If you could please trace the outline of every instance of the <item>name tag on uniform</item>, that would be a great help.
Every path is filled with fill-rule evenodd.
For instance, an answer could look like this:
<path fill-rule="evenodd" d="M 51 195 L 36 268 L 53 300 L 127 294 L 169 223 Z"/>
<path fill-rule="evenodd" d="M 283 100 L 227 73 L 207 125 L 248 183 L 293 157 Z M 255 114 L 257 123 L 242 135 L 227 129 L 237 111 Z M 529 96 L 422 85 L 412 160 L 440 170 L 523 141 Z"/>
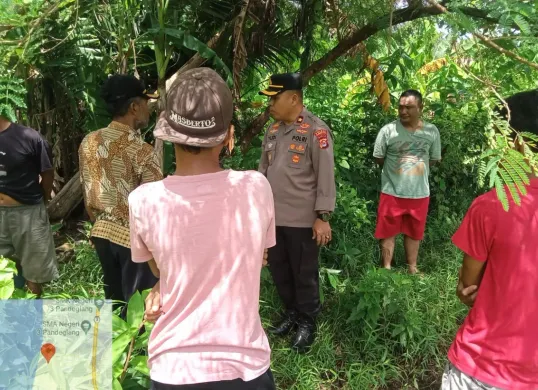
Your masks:
<path fill-rule="evenodd" d="M 309 139 L 305 136 L 301 136 L 295 135 L 292 137 L 292 141 L 298 142 L 301 143 L 306 143 L 308 140 Z"/>

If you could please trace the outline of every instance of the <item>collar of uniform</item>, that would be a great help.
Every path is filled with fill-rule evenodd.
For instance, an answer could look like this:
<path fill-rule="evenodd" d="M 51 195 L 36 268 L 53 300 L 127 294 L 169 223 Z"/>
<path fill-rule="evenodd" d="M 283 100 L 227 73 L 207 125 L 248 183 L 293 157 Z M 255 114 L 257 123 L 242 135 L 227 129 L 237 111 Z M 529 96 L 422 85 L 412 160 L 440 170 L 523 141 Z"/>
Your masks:
<path fill-rule="evenodd" d="M 108 128 L 121 131 L 128 132 L 132 132 L 136 134 L 138 134 L 138 132 L 136 130 L 129 126 L 115 121 L 112 121 L 108 126 Z"/>
<path fill-rule="evenodd" d="M 294 123 L 295 126 L 299 126 L 304 123 L 304 119 L 305 120 L 308 113 L 307 109 L 303 105 L 303 109 L 298 117 Z"/>
<path fill-rule="evenodd" d="M 289 133 L 292 130 L 297 127 L 302 125 L 304 122 L 308 113 L 308 112 L 305 107 L 300 114 L 293 123 L 286 128 L 285 134 Z"/>

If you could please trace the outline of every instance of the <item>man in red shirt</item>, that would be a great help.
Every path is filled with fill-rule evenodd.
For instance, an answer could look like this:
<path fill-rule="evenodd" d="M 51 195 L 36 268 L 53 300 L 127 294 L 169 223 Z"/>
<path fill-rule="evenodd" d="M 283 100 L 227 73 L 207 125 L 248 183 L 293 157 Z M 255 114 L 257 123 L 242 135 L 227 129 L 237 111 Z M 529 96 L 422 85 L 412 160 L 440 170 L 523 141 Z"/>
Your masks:
<path fill-rule="evenodd" d="M 521 197 L 521 205 L 517 206 L 511 198 L 508 212 L 504 210 L 494 190 L 479 197 L 472 203 L 460 227 L 453 237 L 453 243 L 465 253 L 457 292 L 461 301 L 472 308 L 457 334 L 448 354 L 449 363 L 443 376 L 442 390 L 478 389 L 496 389 L 525 390 L 538 389 L 538 338 L 536 331 L 538 324 L 538 205 L 538 178 L 535 171 L 527 188 L 528 194 Z M 537 134 L 537 127 L 519 129 Z M 536 145 L 526 145 L 536 152 Z M 520 152 L 524 150 L 524 145 L 517 145 Z"/>

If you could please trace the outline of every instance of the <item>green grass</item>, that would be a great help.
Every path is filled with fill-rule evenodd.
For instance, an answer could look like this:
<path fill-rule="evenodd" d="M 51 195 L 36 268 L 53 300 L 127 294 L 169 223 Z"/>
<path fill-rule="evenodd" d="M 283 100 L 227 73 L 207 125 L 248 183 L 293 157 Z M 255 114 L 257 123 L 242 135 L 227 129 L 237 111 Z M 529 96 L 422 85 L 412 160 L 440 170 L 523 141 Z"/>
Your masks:
<path fill-rule="evenodd" d="M 426 245 L 422 250 L 423 277 L 407 275 L 403 261 L 393 271 L 387 272 L 373 268 L 375 262 L 372 258 L 364 271 L 340 280 L 336 290 L 326 280 L 323 286 L 325 293 L 324 309 L 319 319 L 319 331 L 317 340 L 311 352 L 304 356 L 293 353 L 289 348 L 289 339 L 270 339 L 273 350 L 272 365 L 280 389 L 310 390 L 315 389 L 403 389 L 407 388 L 438 389 L 440 380 L 446 360 L 446 352 L 467 309 L 456 300 L 455 291 L 460 255 L 449 243 L 434 249 Z M 280 306 L 274 288 L 268 281 L 263 282 L 261 312 L 265 326 L 274 317 Z M 369 304 L 359 319 L 348 321 L 353 311 L 362 299 Z M 376 319 L 368 319 L 369 315 L 380 309 Z M 399 325 L 403 329 L 403 333 L 393 335 Z M 406 333 L 406 341 L 400 338 Z"/>
<path fill-rule="evenodd" d="M 66 262 L 60 262 L 60 277 L 46 286 L 46 295 L 61 295 L 63 294 L 74 297 L 104 297 L 101 265 L 100 264 L 95 251 L 87 241 L 81 242 L 80 241 L 75 244 L 75 257 Z"/>
<path fill-rule="evenodd" d="M 426 239 L 420 251 L 419 267 L 424 274 L 423 278 L 407 274 L 401 239 L 397 243 L 393 271 L 380 270 L 377 266 L 379 254 L 376 241 L 368 229 L 346 237 L 342 235 L 332 248 L 322 250 L 321 281 L 323 297 L 323 309 L 318 322 L 318 337 L 311 351 L 303 356 L 291 351 L 289 347 L 291 335 L 286 338 L 269 337 L 272 349 L 272 367 L 279 389 L 299 390 L 354 389 L 438 389 L 446 358 L 446 353 L 458 327 L 466 314 L 466 308 L 457 301 L 455 294 L 458 267 L 462 256 L 449 240 L 454 227 L 449 224 L 432 221 L 430 229 L 436 229 L 434 239 Z M 76 296 L 103 296 L 101 269 L 93 248 L 86 242 L 79 242 L 76 247 L 74 260 L 60 265 L 61 278 L 48 287 L 48 293 Z M 279 315 L 281 305 L 267 269 L 262 272 L 261 315 L 264 328 Z M 330 281 L 325 268 L 343 271 Z"/>

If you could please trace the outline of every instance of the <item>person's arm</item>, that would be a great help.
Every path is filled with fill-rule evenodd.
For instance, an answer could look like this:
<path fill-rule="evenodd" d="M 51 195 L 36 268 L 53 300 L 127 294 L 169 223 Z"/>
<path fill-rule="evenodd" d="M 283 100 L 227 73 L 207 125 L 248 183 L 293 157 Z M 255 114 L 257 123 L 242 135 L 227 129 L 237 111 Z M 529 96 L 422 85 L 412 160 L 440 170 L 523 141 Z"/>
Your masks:
<path fill-rule="evenodd" d="M 130 232 L 131 254 L 132 261 L 138 263 L 148 262 L 148 266 L 156 278 L 160 278 L 160 271 L 156 262 L 152 254 L 148 249 L 140 233 L 140 218 L 138 214 L 138 210 L 140 202 L 144 202 L 144 198 L 140 199 L 132 192 L 128 197 L 129 209 L 129 222 Z M 149 322 L 155 322 L 161 315 L 161 308 L 160 279 L 156 284 L 152 289 L 145 301 L 145 319 Z"/>
<path fill-rule="evenodd" d="M 453 243 L 464 252 L 463 263 L 459 275 L 459 279 L 456 293 L 459 299 L 466 305 L 472 306 L 478 294 L 479 289 L 486 267 L 489 255 L 493 245 L 497 221 L 497 209 L 492 201 L 485 197 L 479 197 L 471 205 L 463 220 L 461 225 L 452 238 Z"/>
<path fill-rule="evenodd" d="M 39 170 L 40 175 L 41 179 L 40 184 L 42 191 L 45 203 L 48 203 L 50 200 L 52 195 L 54 176 L 54 171 L 50 157 L 49 149 L 48 144 L 39 133 L 35 132 L 37 137 L 35 140 L 34 153 L 35 162 Z"/>
<path fill-rule="evenodd" d="M 383 168 L 387 147 L 386 136 L 385 132 L 386 128 L 384 126 L 379 132 L 376 139 L 374 146 L 373 156 L 375 160 L 376 164 Z"/>
<path fill-rule="evenodd" d="M 141 173 L 141 184 L 162 180 L 163 179 L 163 175 L 157 154 L 155 153 L 153 148 L 148 144 L 144 145 L 146 157 L 142 162 Z"/>
<path fill-rule="evenodd" d="M 264 198 L 267 204 L 265 208 L 268 212 L 270 220 L 266 233 L 265 240 L 265 246 L 262 264 L 264 266 L 266 266 L 270 260 L 268 254 L 268 248 L 274 247 L 276 244 L 276 230 L 275 213 L 274 200 L 272 190 L 269 182 L 265 179 Z"/>
<path fill-rule="evenodd" d="M 478 291 L 486 266 L 486 262 L 476 260 L 471 256 L 467 254 L 464 254 L 463 263 L 459 273 L 459 279 L 456 293 L 460 301 L 466 305 L 472 307 L 476 298 Z"/>
<path fill-rule="evenodd" d="M 265 176 L 267 176 L 267 171 L 269 164 L 267 153 L 265 150 L 265 146 L 267 142 L 267 135 L 268 131 L 266 130 L 264 137 L 262 142 L 261 155 L 259 163 L 258 170 L 261 173 Z"/>
<path fill-rule="evenodd" d="M 160 273 L 153 255 L 149 250 L 142 236 L 142 229 L 140 225 L 143 223 L 142 219 L 138 213 L 142 203 L 146 200 L 142 197 L 137 197 L 136 192 L 132 192 L 128 197 L 129 209 L 129 223 L 130 233 L 131 255 L 132 261 L 136 263 L 142 263 L 147 262 L 153 274 L 158 278 Z"/>
<path fill-rule="evenodd" d="M 84 175 L 85 167 L 85 157 L 83 148 L 84 142 L 79 146 L 78 156 L 79 154 L 79 178 L 81 185 L 83 197 L 84 206 L 89 218 L 91 223 L 95 223 L 96 218 L 93 212 L 90 207 L 88 202 L 85 184 L 86 179 Z"/>
<path fill-rule="evenodd" d="M 334 155 L 332 134 L 328 129 L 322 128 L 314 131 L 311 146 L 311 151 L 313 168 L 317 179 L 317 195 L 315 205 L 315 210 L 317 213 L 326 212 L 333 213 L 336 202 L 336 189 L 334 167 Z M 329 222 L 325 222 L 318 218 L 315 222 L 313 228 L 313 237 L 317 242 L 318 245 L 327 245 L 332 239 L 332 231 Z"/>
<path fill-rule="evenodd" d="M 85 209 L 87 213 L 91 223 L 95 223 L 96 219 L 96 218 L 88 204 L 86 195 L 84 191 L 83 192 L 83 197 Z"/>
<path fill-rule="evenodd" d="M 160 316 L 162 315 L 161 304 L 160 283 L 160 279 L 151 290 L 148 295 L 145 301 L 145 315 L 144 317 L 146 321 L 151 323 L 155 323 Z"/>
<path fill-rule="evenodd" d="M 41 187 L 43 191 L 44 199 L 45 203 L 47 204 L 51 199 L 53 187 L 54 175 L 54 169 L 51 168 L 51 169 L 41 172 L 40 177 L 41 175 Z"/>
<path fill-rule="evenodd" d="M 153 258 L 147 262 L 153 274 L 156 278 L 160 278 L 160 271 L 154 259 Z"/>
<path fill-rule="evenodd" d="M 441 153 L 441 144 L 439 131 L 435 127 L 436 133 L 432 146 L 430 156 L 430 162 L 429 160 L 430 167 L 434 166 L 440 162 L 442 158 Z"/>

